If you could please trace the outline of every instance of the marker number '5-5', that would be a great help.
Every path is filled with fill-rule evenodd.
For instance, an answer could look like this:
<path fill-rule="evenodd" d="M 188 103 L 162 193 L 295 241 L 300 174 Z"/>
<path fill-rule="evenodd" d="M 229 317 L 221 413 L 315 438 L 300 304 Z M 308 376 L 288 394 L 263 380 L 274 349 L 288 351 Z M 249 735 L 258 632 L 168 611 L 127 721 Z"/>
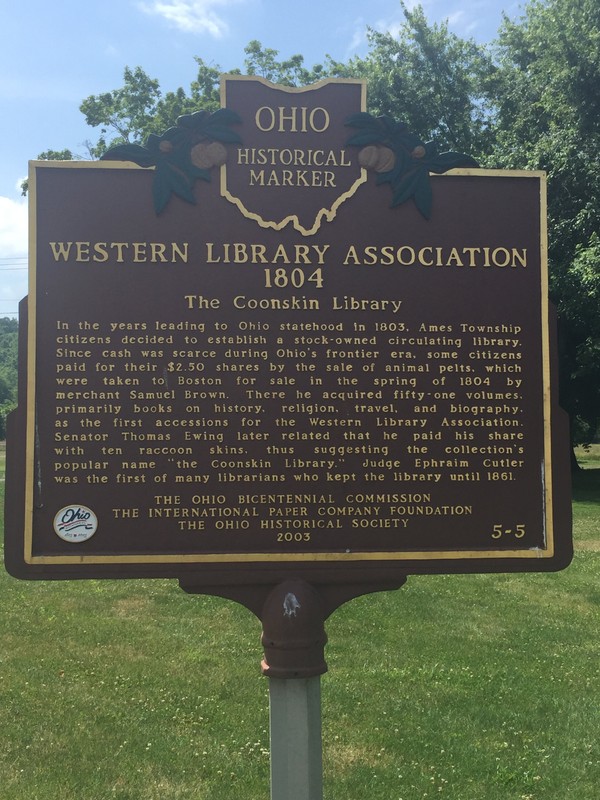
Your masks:
<path fill-rule="evenodd" d="M 504 535 L 514 535 L 516 539 L 524 538 L 526 531 L 526 526 L 523 524 L 517 524 L 512 528 L 508 528 L 501 524 L 495 524 L 493 527 L 493 532 L 490 536 L 495 539 L 500 539 Z"/>

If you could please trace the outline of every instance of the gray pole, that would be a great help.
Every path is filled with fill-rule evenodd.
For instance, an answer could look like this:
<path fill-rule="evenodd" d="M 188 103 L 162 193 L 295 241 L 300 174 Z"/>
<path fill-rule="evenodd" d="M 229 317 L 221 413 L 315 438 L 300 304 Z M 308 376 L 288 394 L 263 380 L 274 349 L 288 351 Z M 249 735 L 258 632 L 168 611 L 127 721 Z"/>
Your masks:
<path fill-rule="evenodd" d="M 324 614 L 320 596 L 309 584 L 298 580 L 287 580 L 275 587 L 266 600 L 262 613 L 263 629 L 262 641 L 265 649 L 262 671 L 269 679 L 270 714 L 271 784 L 271 800 L 323 800 L 320 676 L 327 668 L 324 659 L 324 646 L 327 639 L 324 628 Z"/>
<path fill-rule="evenodd" d="M 269 678 L 270 709 L 271 789 L 271 800 L 319 800 L 323 799 L 320 676 L 303 679 Z"/>
<path fill-rule="evenodd" d="M 323 652 L 327 639 L 324 623 L 329 614 L 345 601 L 369 592 L 386 588 L 397 588 L 405 582 L 407 576 L 401 576 L 392 583 L 375 587 L 350 583 L 317 589 L 305 581 L 296 578 L 284 580 L 273 588 L 264 601 L 260 615 L 263 624 L 262 643 L 265 649 L 261 672 L 269 678 L 270 708 L 271 800 L 323 800 L 320 676 L 328 671 Z"/>

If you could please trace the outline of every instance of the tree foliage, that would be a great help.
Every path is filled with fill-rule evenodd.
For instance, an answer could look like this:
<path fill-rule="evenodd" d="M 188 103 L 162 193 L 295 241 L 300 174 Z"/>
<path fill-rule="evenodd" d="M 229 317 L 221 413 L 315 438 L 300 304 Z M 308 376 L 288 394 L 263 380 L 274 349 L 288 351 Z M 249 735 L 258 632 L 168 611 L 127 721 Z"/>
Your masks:
<path fill-rule="evenodd" d="M 100 127 L 100 138 L 91 151 L 94 157 L 100 157 L 107 148 L 107 136 L 111 136 L 112 144 L 134 144 L 144 133 L 150 120 L 154 119 L 160 97 L 159 82 L 149 77 L 140 66 L 133 69 L 126 67 L 124 73 L 124 85 L 119 89 L 88 97 L 81 103 L 80 108 L 86 119 L 86 123 L 92 127 Z"/>
<path fill-rule="evenodd" d="M 498 39 L 496 53 L 498 65 L 490 91 L 497 109 L 494 157 L 498 167 L 546 170 L 548 177 L 549 255 L 551 296 L 558 309 L 561 363 L 561 402 L 571 416 L 574 442 L 587 442 L 597 428 L 600 412 L 600 327 L 598 322 L 600 271 L 600 56 L 600 4 L 594 0 L 532 0 L 526 7 L 524 16 L 518 21 L 504 20 Z"/>
<path fill-rule="evenodd" d="M 110 147 L 135 144 L 143 145 L 151 135 L 159 133 L 175 125 L 177 118 L 202 110 L 213 113 L 220 108 L 220 78 L 222 71 L 219 65 L 209 65 L 201 57 L 196 57 L 197 74 L 187 90 L 182 87 L 162 95 L 158 80 L 152 78 L 139 66 L 134 69 L 125 67 L 123 78 L 123 86 L 112 91 L 90 96 L 81 103 L 80 108 L 89 126 L 100 128 L 100 138 L 89 150 L 94 158 L 101 158 Z M 305 68 L 303 56 L 295 55 L 285 60 L 278 60 L 278 51 L 263 47 L 260 42 L 252 40 L 245 49 L 245 74 L 262 76 L 274 83 L 289 86 L 306 85 L 317 81 L 326 75 L 326 69 L 322 65 L 309 69 Z M 230 69 L 228 74 L 241 74 L 241 69 Z"/>
<path fill-rule="evenodd" d="M 6 432 L 6 416 L 16 406 L 17 398 L 17 379 L 18 321 L 12 318 L 5 317 L 0 319 L 0 439 L 4 439 Z"/>
<path fill-rule="evenodd" d="M 367 79 L 370 110 L 377 115 L 387 115 L 403 121 L 411 131 L 426 140 L 435 139 L 441 149 L 469 153 L 479 160 L 489 152 L 492 138 L 491 121 L 492 110 L 485 89 L 495 68 L 484 46 L 457 36 L 449 31 L 447 23 L 429 24 L 421 7 L 410 10 L 401 2 L 405 19 L 397 34 L 368 30 L 369 52 L 365 58 L 353 58 L 346 65 L 330 62 L 330 72 L 341 77 L 356 77 Z"/>
<path fill-rule="evenodd" d="M 271 82 L 285 86 L 294 87 L 308 85 L 330 76 L 331 63 L 328 58 L 325 65 L 319 64 L 309 69 L 304 64 L 304 57 L 298 54 L 292 55 L 289 59 L 278 61 L 279 51 L 270 48 L 266 48 L 257 40 L 252 40 L 245 49 L 245 74 L 262 77 Z"/>

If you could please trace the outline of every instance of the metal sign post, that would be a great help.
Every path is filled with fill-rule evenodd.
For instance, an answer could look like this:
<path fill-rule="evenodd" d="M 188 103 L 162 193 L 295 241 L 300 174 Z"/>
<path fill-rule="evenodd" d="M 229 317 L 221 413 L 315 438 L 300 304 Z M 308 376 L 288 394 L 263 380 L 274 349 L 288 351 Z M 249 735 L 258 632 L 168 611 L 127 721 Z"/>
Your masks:
<path fill-rule="evenodd" d="M 271 790 L 271 800 L 323 800 L 322 766 L 321 707 L 320 676 L 301 679 L 271 678 L 269 682 L 270 710 Z"/>
<path fill-rule="evenodd" d="M 303 581 L 286 581 L 275 588 L 268 597 L 263 610 L 263 645 L 265 649 L 265 658 L 262 665 L 263 673 L 269 677 L 271 768 L 271 800 L 322 800 L 322 764 L 320 675 L 327 670 L 323 649 L 327 639 L 324 628 L 323 603 L 317 592 Z"/>

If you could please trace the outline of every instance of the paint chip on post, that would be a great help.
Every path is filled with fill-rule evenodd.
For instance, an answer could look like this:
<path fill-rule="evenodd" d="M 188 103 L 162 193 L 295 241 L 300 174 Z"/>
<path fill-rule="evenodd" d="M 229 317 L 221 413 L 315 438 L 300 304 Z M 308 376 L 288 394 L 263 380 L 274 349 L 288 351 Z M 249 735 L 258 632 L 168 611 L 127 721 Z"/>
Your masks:
<path fill-rule="evenodd" d="M 302 607 L 294 593 L 289 592 L 286 595 L 283 602 L 284 616 L 288 617 L 297 616 L 297 610 Z"/>

